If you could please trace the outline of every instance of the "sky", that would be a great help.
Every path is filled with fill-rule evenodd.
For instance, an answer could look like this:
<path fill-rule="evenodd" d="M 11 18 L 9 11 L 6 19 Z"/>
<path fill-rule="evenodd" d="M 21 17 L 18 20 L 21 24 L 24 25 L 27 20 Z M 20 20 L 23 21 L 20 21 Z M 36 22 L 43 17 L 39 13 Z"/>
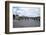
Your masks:
<path fill-rule="evenodd" d="M 14 15 L 18 14 L 20 16 L 24 16 L 31 17 L 35 17 L 40 16 L 40 8 L 36 7 L 20 7 L 14 6 L 12 10 Z"/>

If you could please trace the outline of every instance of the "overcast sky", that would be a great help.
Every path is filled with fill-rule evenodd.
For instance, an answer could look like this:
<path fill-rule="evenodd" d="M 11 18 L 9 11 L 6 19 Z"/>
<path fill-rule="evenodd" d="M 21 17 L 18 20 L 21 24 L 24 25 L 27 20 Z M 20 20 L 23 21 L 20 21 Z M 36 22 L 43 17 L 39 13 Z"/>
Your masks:
<path fill-rule="evenodd" d="M 36 7 L 13 7 L 12 11 L 14 12 L 12 13 L 16 15 L 17 13 L 19 16 L 23 16 L 34 17 L 40 16 L 40 8 Z"/>

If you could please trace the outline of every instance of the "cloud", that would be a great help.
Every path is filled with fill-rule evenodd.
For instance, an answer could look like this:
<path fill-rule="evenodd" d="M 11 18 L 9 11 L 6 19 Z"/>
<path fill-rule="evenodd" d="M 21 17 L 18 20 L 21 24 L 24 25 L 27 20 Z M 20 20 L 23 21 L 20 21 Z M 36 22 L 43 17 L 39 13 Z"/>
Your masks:
<path fill-rule="evenodd" d="M 29 7 L 25 8 L 27 7 L 23 8 L 25 7 L 16 7 L 14 8 L 13 9 L 13 14 L 16 14 L 14 15 L 18 14 L 19 16 L 23 16 L 34 17 L 40 16 L 40 8 L 32 7 L 27 8 Z"/>

